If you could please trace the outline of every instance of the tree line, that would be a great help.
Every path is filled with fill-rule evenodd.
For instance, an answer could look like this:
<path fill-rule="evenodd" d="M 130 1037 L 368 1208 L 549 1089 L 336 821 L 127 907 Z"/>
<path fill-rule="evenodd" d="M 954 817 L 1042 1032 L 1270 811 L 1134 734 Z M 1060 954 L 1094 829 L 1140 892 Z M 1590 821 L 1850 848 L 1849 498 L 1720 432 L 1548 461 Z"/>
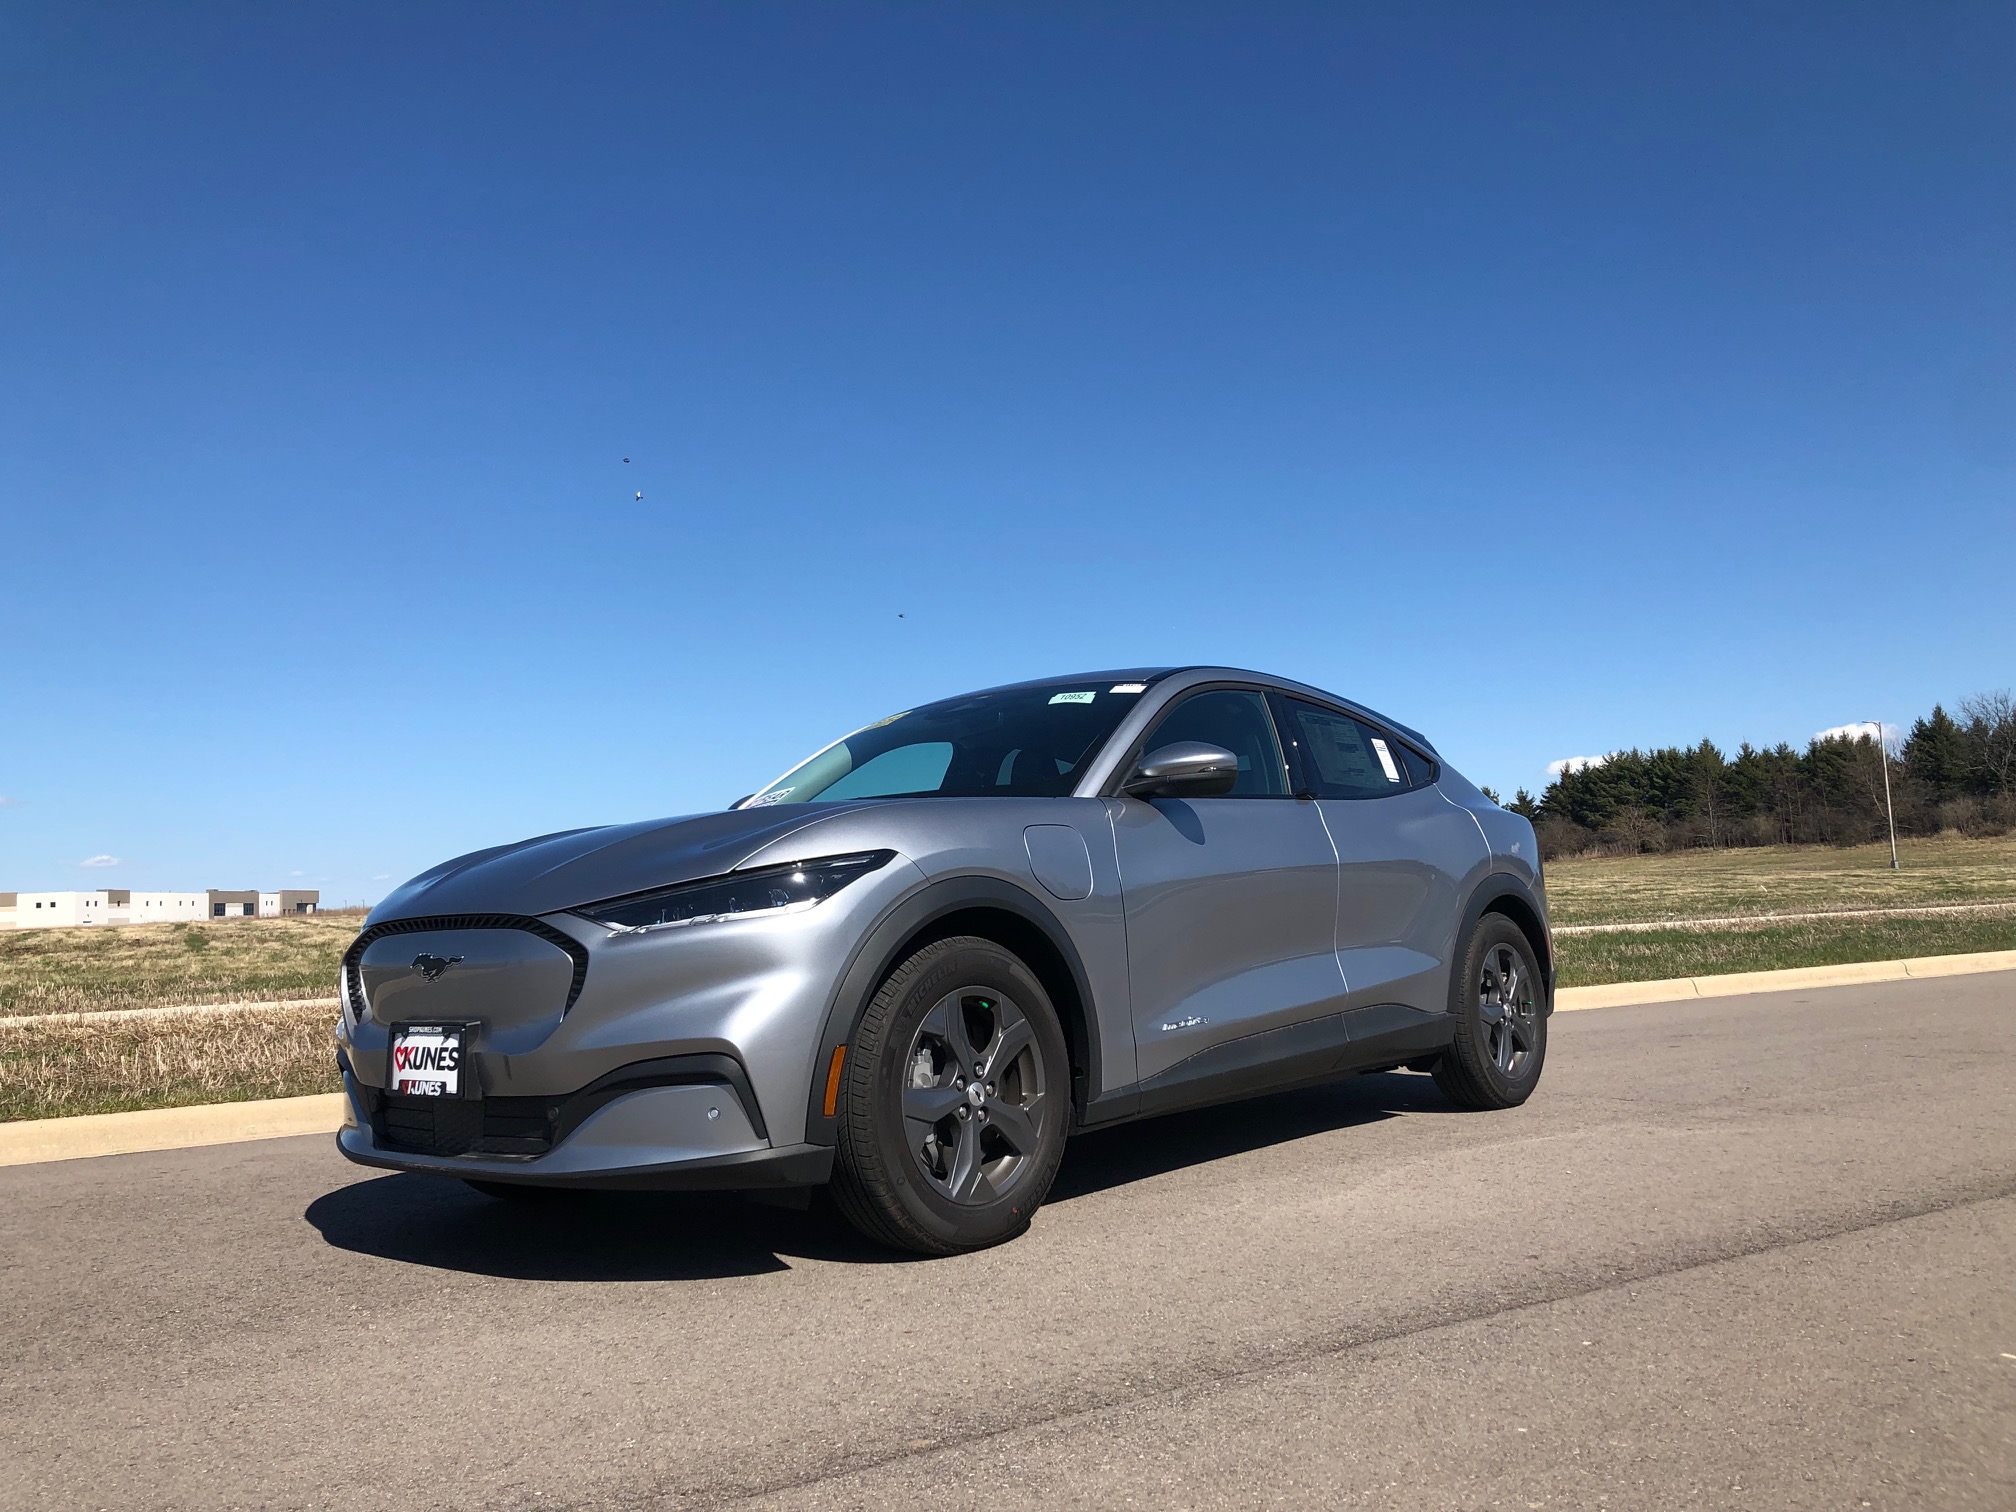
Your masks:
<path fill-rule="evenodd" d="M 2016 700 L 2006 691 L 1965 698 L 1956 717 L 1940 706 L 1915 721 L 1899 749 L 1888 750 L 1869 734 L 1817 736 L 1801 751 L 1784 742 L 1767 749 L 1744 743 L 1730 756 L 1705 739 L 1695 746 L 1622 751 L 1558 774 L 1537 798 L 1522 788 L 1506 806 L 1534 821 L 1544 856 L 1803 843 L 1856 844 L 1885 837 L 1885 768 L 1899 834 L 2002 834 L 2016 827 Z"/>

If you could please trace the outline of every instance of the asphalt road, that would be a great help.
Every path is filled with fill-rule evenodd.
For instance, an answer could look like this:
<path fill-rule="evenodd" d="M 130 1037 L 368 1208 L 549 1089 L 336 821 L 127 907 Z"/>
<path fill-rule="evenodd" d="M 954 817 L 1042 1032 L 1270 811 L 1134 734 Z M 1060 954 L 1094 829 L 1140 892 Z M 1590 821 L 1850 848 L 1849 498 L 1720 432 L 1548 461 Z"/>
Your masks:
<path fill-rule="evenodd" d="M 1541 1093 L 1512 1114 L 1455 1113 L 1425 1077 L 1395 1074 L 1090 1136 L 1073 1146 L 1052 1203 L 1017 1244 L 952 1261 L 891 1260 L 819 1218 L 694 1199 L 592 1197 L 529 1213 L 421 1178 L 359 1172 L 318 1138 L 0 1170 L 0 1505 L 9 1508 L 1106 1507 L 2016 1509 L 2016 973 L 1560 1015 Z"/>

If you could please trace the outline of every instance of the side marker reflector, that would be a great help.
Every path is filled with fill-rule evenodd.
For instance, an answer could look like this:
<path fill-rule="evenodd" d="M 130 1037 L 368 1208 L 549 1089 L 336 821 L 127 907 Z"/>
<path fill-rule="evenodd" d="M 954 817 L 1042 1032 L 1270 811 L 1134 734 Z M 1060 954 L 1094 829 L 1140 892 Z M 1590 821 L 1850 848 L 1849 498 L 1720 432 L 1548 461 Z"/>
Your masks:
<path fill-rule="evenodd" d="M 835 1047 L 831 1059 L 826 1084 L 823 1105 L 823 1115 L 829 1118 L 835 1116 L 842 1069 L 846 1053 L 845 1043 Z"/>

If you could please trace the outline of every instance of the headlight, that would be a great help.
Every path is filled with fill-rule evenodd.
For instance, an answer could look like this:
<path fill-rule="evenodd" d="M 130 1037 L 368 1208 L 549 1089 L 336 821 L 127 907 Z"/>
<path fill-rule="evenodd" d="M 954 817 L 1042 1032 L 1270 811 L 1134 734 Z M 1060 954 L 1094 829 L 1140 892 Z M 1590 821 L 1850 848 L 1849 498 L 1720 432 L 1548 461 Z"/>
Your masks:
<path fill-rule="evenodd" d="M 826 899 L 856 879 L 888 863 L 896 852 L 881 850 L 763 868 L 617 898 L 575 910 L 578 915 L 624 932 L 699 924 L 807 909 Z"/>

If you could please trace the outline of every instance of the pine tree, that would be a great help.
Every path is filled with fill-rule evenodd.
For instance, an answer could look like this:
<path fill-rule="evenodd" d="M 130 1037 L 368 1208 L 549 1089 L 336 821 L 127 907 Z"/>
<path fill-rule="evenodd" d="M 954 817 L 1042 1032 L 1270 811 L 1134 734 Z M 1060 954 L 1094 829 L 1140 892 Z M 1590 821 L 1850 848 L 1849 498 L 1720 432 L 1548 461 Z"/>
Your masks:
<path fill-rule="evenodd" d="M 1964 788 L 1970 767 L 1974 765 L 1967 732 L 1944 711 L 1943 706 L 1936 705 L 1931 715 L 1915 721 L 1902 750 L 1903 765 L 1910 776 L 1934 803 L 1959 795 Z"/>

